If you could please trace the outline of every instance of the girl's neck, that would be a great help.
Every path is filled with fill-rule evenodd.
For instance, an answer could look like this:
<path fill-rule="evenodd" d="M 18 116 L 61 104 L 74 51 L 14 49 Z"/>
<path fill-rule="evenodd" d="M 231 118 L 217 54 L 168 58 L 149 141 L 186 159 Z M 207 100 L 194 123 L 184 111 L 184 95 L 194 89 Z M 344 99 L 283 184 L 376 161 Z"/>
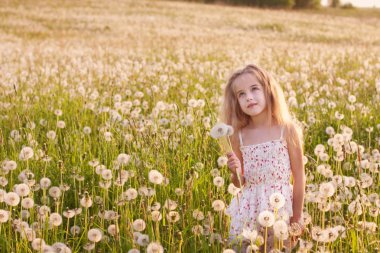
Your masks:
<path fill-rule="evenodd" d="M 270 127 L 271 126 L 275 123 L 275 121 L 273 117 L 272 118 L 268 117 L 268 113 L 267 110 L 266 110 L 259 114 L 260 115 L 252 116 L 250 119 L 250 123 L 249 121 L 248 127 L 253 129 L 258 128 Z"/>

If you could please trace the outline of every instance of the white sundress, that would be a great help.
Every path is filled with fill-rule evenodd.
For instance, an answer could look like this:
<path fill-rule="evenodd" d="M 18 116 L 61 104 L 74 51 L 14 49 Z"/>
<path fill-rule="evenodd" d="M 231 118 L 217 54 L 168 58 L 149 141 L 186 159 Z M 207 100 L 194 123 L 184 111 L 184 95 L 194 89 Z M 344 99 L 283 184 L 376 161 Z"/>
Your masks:
<path fill-rule="evenodd" d="M 236 195 L 232 200 L 225 213 L 231 217 L 230 230 L 230 238 L 234 238 L 243 232 L 243 228 L 251 229 L 258 229 L 259 225 L 257 220 L 259 213 L 265 210 L 274 211 L 269 202 L 269 198 L 273 192 L 280 192 L 285 198 L 285 204 L 278 212 L 286 211 L 290 218 L 293 214 L 292 206 L 293 194 L 293 188 L 290 182 L 291 169 L 287 145 L 286 141 L 283 137 L 283 128 L 282 126 L 280 139 L 273 140 L 258 144 L 248 145 L 244 146 L 240 132 L 239 130 L 240 148 L 243 157 L 245 184 L 239 194 L 239 204 Z"/>

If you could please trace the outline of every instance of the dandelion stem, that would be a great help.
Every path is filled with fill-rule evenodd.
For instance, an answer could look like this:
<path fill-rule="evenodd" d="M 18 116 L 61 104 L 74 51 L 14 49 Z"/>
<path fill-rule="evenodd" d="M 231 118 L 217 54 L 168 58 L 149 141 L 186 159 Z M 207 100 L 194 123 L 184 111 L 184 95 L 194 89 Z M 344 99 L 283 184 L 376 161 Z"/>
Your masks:
<path fill-rule="evenodd" d="M 265 232 L 264 247 L 264 252 L 266 253 L 267 251 L 267 229 L 269 228 L 265 227 Z"/>

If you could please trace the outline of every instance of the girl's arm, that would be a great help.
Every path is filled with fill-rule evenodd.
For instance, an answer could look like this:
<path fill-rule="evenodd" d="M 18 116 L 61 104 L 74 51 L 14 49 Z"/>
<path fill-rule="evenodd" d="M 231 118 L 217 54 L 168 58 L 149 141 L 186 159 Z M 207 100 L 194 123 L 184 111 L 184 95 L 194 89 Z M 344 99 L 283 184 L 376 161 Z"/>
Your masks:
<path fill-rule="evenodd" d="M 231 143 L 233 151 L 238 158 L 240 162 L 241 166 L 242 172 L 244 172 L 243 161 L 242 155 L 240 150 L 239 147 L 240 146 L 238 141 L 236 141 L 236 135 L 235 138 L 231 138 Z M 237 187 L 240 187 L 238 178 L 236 173 L 231 173 L 231 180 L 233 184 Z M 243 186 L 245 182 L 244 176 L 242 176 L 240 177 L 242 185 Z"/>
<path fill-rule="evenodd" d="M 293 124 L 288 127 L 286 134 L 288 149 L 293 180 L 293 201 L 292 205 L 293 209 L 293 215 L 290 220 L 290 223 L 296 222 L 300 221 L 303 209 L 305 191 L 305 187 L 306 181 L 305 172 L 303 162 L 303 157 L 302 142 L 299 137 L 296 127 Z"/>

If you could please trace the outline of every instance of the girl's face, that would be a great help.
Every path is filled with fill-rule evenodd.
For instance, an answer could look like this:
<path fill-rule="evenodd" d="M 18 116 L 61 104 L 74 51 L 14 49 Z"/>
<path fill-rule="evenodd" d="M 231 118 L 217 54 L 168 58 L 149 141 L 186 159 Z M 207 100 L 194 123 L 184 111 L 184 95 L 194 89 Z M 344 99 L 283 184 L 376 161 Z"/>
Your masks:
<path fill-rule="evenodd" d="M 240 107 L 244 113 L 252 117 L 257 116 L 261 114 L 266 112 L 267 105 L 264 90 L 262 86 L 254 74 L 246 73 L 239 76 L 234 82 L 234 90 L 239 103 Z"/>

